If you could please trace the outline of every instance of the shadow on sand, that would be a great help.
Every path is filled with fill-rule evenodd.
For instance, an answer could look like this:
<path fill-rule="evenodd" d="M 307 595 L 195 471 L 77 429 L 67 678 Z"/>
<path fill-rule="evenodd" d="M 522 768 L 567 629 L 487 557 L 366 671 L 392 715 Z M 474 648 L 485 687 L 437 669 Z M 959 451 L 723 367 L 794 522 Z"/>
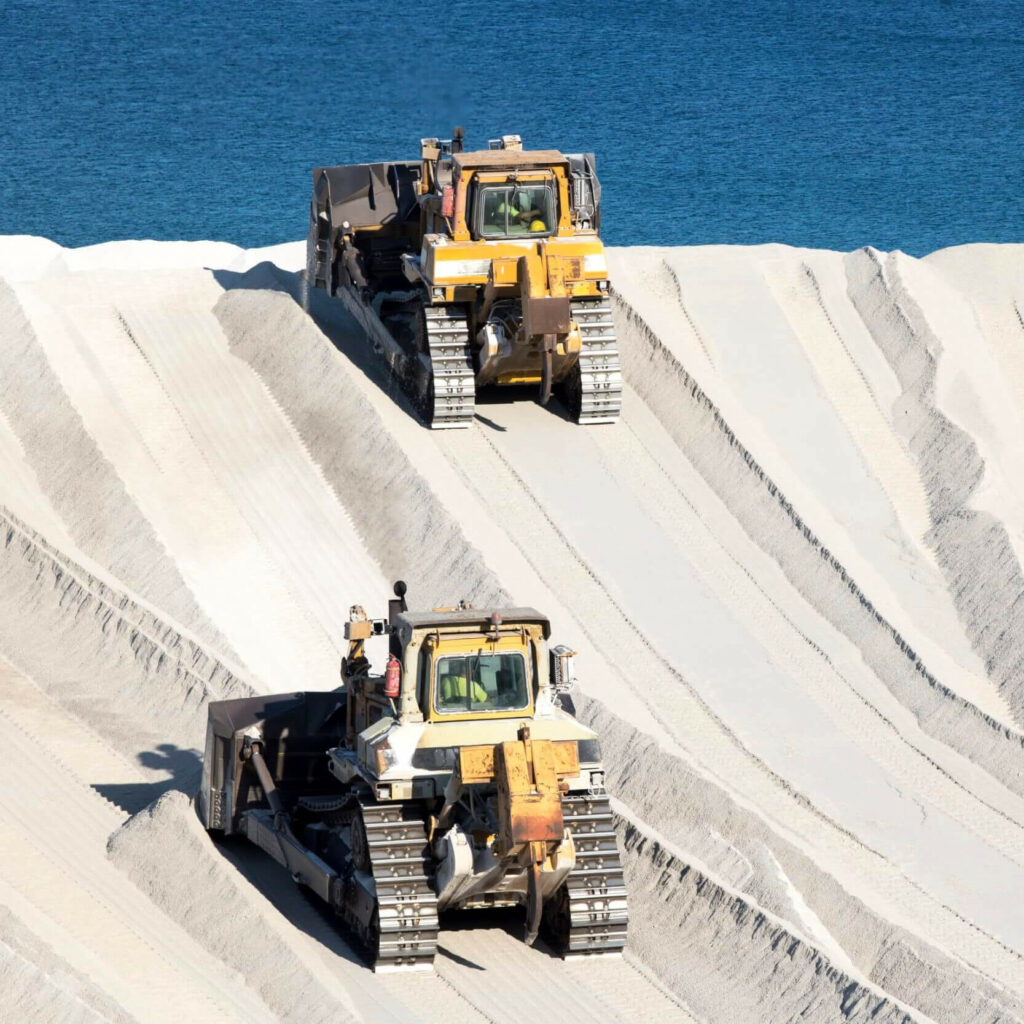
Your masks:
<path fill-rule="evenodd" d="M 368 967 L 355 941 L 347 935 L 340 918 L 315 894 L 294 882 L 286 870 L 269 856 L 240 837 L 217 840 L 217 849 L 282 915 L 288 922 L 308 935 L 339 957 L 360 967 Z"/>
<path fill-rule="evenodd" d="M 269 856 L 240 837 L 217 840 L 217 849 L 290 924 L 304 932 L 332 953 L 357 966 L 369 969 L 357 942 L 337 915 L 316 894 L 294 882 L 285 869 Z M 521 941 L 525 927 L 525 911 L 521 908 L 448 912 L 441 915 L 437 955 L 474 970 L 485 971 L 485 966 L 447 948 L 445 941 L 446 933 L 479 930 L 502 930 L 517 941 Z M 539 939 L 534 948 L 552 957 L 557 956 Z"/>
<path fill-rule="evenodd" d="M 423 424 L 410 399 L 388 370 L 385 361 L 373 350 L 360 326 L 349 314 L 340 300 L 331 297 L 321 290 L 307 289 L 303 272 L 288 272 L 265 260 L 244 273 L 211 268 L 212 276 L 226 292 L 234 290 L 270 290 L 287 294 L 304 310 L 333 345 L 357 369 L 416 423 Z M 506 405 L 512 402 L 531 402 L 537 400 L 537 386 L 528 385 L 486 389 L 476 395 L 476 420 L 495 432 L 506 432 L 507 428 L 481 412 L 485 407 Z M 570 416 L 559 400 L 553 397 L 547 407 L 549 412 L 568 422 Z"/>
<path fill-rule="evenodd" d="M 169 777 L 152 782 L 126 783 L 94 783 L 90 786 L 103 797 L 130 814 L 138 813 L 164 793 L 173 790 L 181 791 L 192 797 L 198 788 L 203 764 L 199 754 L 196 750 L 180 748 L 170 743 L 164 743 L 151 750 L 139 752 L 136 756 L 137 761 L 145 768 L 169 773 Z"/>
<path fill-rule="evenodd" d="M 286 272 L 270 262 L 264 262 L 243 273 L 220 270 L 211 270 L 215 279 L 225 291 L 240 290 L 265 290 L 278 291 L 291 297 L 310 317 L 323 334 L 346 359 L 417 424 L 421 422 L 410 399 L 391 375 L 383 358 L 374 351 L 362 329 L 346 310 L 342 302 L 327 295 L 322 290 L 306 289 L 303 272 Z"/>
<path fill-rule="evenodd" d="M 470 961 L 445 947 L 445 933 L 482 930 L 502 930 L 518 943 L 523 941 L 526 925 L 526 913 L 524 907 L 485 909 L 473 910 L 451 911 L 442 914 L 440 920 L 441 930 L 438 946 L 438 953 L 455 962 L 479 970 L 486 970 L 487 968 Z M 533 949 L 554 959 L 563 959 L 545 941 L 542 935 L 535 942 Z"/>

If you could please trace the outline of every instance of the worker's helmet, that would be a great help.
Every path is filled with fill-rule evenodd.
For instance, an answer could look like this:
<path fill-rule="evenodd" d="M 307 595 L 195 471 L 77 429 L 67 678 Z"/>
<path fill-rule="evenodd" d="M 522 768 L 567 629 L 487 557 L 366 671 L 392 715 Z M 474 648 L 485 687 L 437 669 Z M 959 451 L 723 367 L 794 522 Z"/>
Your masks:
<path fill-rule="evenodd" d="M 529 230 L 532 232 L 539 232 L 546 231 L 547 229 L 545 222 L 540 219 L 534 219 L 529 226 Z"/>

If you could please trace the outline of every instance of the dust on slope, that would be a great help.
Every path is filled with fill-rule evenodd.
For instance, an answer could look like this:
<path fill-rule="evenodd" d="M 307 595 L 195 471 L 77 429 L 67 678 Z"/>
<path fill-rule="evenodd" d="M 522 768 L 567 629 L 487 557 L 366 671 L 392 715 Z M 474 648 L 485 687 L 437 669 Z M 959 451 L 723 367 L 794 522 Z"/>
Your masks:
<path fill-rule="evenodd" d="M 38 528 L 46 533 L 63 550 L 80 554 L 79 549 L 67 531 L 64 523 L 48 499 L 27 459 L 23 446 L 2 411 L 0 411 L 0 504 L 4 504 L 19 516 L 22 520 L 34 522 Z"/>
<path fill-rule="evenodd" d="M 333 685 L 340 653 L 341 624 L 357 599 L 385 601 L 389 588 L 355 531 L 343 504 L 336 499 L 290 422 L 247 364 L 233 356 L 212 307 L 221 292 L 207 274 L 201 281 L 175 273 L 158 282 L 151 279 L 145 293 L 127 284 L 115 297 L 135 344 L 140 348 L 210 466 L 229 494 L 301 611 L 317 628 L 319 637 L 300 635 L 294 623 L 282 624 L 280 632 L 291 640 L 290 661 L 281 674 L 293 678 L 297 669 L 320 685 Z M 255 607 L 252 613 L 264 630 L 272 629 L 270 617 Z"/>
<path fill-rule="evenodd" d="M 644 900 L 645 912 L 632 933 L 633 952 L 673 988 L 679 988 L 685 976 L 702 975 L 704 983 L 689 996 L 690 1007 L 704 1020 L 764 1020 L 768 1006 L 773 1020 L 812 1020 L 828 1024 L 853 1021 L 911 1024 L 931 1020 L 920 1013 L 910 1013 L 879 992 L 850 978 L 827 960 L 823 953 L 796 937 L 784 926 L 675 856 L 633 824 L 620 825 L 631 895 Z"/>
<path fill-rule="evenodd" d="M 1008 1019 L 1024 1021 L 1024 1001 L 897 923 L 848 890 L 789 835 L 771 828 L 753 806 L 633 728 L 600 703 L 580 694 L 577 699 L 577 715 L 600 734 L 608 772 L 608 785 L 630 814 L 620 826 L 623 837 L 632 829 L 651 841 L 625 860 L 630 890 L 646 887 L 660 903 L 672 901 L 649 854 L 672 858 L 675 872 L 693 871 L 698 896 L 735 909 L 732 928 L 745 929 L 750 915 L 762 915 L 767 927 L 756 930 L 743 966 L 723 950 L 736 939 L 709 908 L 706 914 L 711 927 L 697 930 L 688 938 L 680 923 L 656 929 L 646 917 L 634 923 L 630 940 L 664 958 L 702 958 L 701 971 L 729 978 L 727 983 L 700 988 L 687 998 L 719 1005 L 712 1018 L 735 1019 L 758 985 L 765 992 L 776 974 L 796 970 L 795 992 L 810 993 L 800 965 L 820 954 L 830 962 L 824 972 L 833 979 L 845 974 L 850 990 L 888 996 L 942 1024 L 989 1021 L 995 1004 Z M 771 972 L 742 974 L 762 957 L 779 927 L 789 935 L 776 948 L 797 942 L 803 951 L 798 961 L 780 959 Z M 682 903 L 664 914 L 688 915 L 691 909 Z M 672 984 L 676 991 L 692 991 L 681 978 Z M 667 963 L 658 974 L 682 974 Z M 646 823 L 658 822 L 656 835 Z"/>
<path fill-rule="evenodd" d="M 47 943 L 41 940 L 6 907 L 0 907 L 0 986 L 5 1014 L 22 1024 L 136 1024 L 135 1018 L 130 1016 L 88 977 L 73 967 Z"/>
<path fill-rule="evenodd" d="M 458 522 L 433 498 L 429 483 L 418 474 L 408 455 L 381 424 L 364 398 L 339 379 L 338 356 L 318 332 L 310 330 L 295 303 L 280 292 L 237 290 L 226 293 L 215 308 L 234 353 L 251 365 L 284 409 L 338 497 L 345 504 L 368 548 L 389 576 L 412 582 L 416 601 L 425 605 L 445 605 L 460 597 L 482 605 L 507 601 L 507 596 L 492 573 L 480 564 L 478 553 L 462 543 Z M 288 338 L 288 343 L 268 344 L 269 337 Z M 454 580 L 465 588 L 453 593 Z"/>
<path fill-rule="evenodd" d="M 361 1017 L 346 990 L 358 968 L 340 958 L 333 973 L 300 934 L 282 920 L 267 898 L 249 887 L 228 861 L 212 845 L 185 793 L 169 793 L 132 818 L 111 836 L 107 849 L 112 862 L 154 902 L 177 921 L 217 961 L 224 962 L 245 977 L 283 1024 L 353 1022 Z M 379 1021 L 398 1021 L 403 1018 L 384 1005 L 378 1006 Z M 294 884 L 283 870 L 280 874 L 281 887 Z"/>
<path fill-rule="evenodd" d="M 542 948 L 526 947 L 518 936 L 486 922 L 473 922 L 474 913 L 468 912 L 465 927 L 442 931 L 435 969 L 496 1024 L 517 1024 L 525 1019 L 543 1019 L 551 1015 L 567 1024 L 593 1024 L 594 1020 L 615 1024 L 644 1024 L 654 1020 L 668 1024 L 694 1024 L 694 1016 L 635 966 L 619 957 L 586 961 L 562 961 Z"/>
<path fill-rule="evenodd" d="M 666 351 L 679 360 L 763 468 L 887 618 L 898 625 L 945 683 L 1004 721 L 1012 721 L 967 640 L 927 540 L 927 497 L 910 460 L 879 406 L 896 387 L 891 374 L 846 297 L 841 256 L 774 245 L 756 247 L 647 250 L 620 260 L 611 255 L 617 297 L 643 318 Z M 647 384 L 647 368 L 629 347 L 627 375 L 642 394 Z M 662 296 L 651 296 L 650 281 L 662 281 Z"/>

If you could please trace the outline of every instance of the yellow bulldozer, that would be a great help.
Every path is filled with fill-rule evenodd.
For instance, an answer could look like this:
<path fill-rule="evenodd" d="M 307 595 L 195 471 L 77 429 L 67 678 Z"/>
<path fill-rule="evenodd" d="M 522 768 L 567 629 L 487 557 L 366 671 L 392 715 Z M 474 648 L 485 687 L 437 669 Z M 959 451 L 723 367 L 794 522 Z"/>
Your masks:
<path fill-rule="evenodd" d="M 565 957 L 615 955 L 625 946 L 629 909 L 598 736 L 559 705 L 572 682 L 574 652 L 564 645 L 549 645 L 550 621 L 532 608 L 408 610 L 400 580 L 387 619 L 370 619 L 359 605 L 352 608 L 344 631 L 349 643 L 339 690 L 283 693 L 209 703 L 204 770 L 196 807 L 204 825 L 215 833 L 243 836 L 269 854 L 340 916 L 375 970 L 429 968 L 434 960 L 441 911 L 524 906 L 527 943 L 542 935 L 549 950 Z M 367 649 L 377 636 L 388 645 L 383 672 L 372 672 Z"/>
<path fill-rule="evenodd" d="M 607 263 L 600 236 L 600 188 L 593 155 L 524 150 L 518 134 L 491 140 L 487 150 L 465 151 L 463 131 L 456 127 L 452 140 L 422 139 L 420 160 L 315 168 L 307 248 L 306 283 L 341 299 L 409 394 L 425 422 L 433 428 L 468 427 L 473 417 L 477 387 L 534 384 L 544 405 L 555 391 L 572 420 L 583 424 L 614 423 L 621 408 L 622 378 L 610 303 Z"/>

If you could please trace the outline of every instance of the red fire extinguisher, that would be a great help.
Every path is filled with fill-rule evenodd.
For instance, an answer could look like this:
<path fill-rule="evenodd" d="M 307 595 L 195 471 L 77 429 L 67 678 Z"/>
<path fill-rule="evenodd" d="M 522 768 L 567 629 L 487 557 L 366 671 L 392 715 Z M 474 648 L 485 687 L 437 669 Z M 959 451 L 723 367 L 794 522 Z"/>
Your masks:
<path fill-rule="evenodd" d="M 398 698 L 400 691 L 401 664 L 394 654 L 390 654 L 388 660 L 385 673 L 384 686 L 384 695 L 389 698 Z"/>

